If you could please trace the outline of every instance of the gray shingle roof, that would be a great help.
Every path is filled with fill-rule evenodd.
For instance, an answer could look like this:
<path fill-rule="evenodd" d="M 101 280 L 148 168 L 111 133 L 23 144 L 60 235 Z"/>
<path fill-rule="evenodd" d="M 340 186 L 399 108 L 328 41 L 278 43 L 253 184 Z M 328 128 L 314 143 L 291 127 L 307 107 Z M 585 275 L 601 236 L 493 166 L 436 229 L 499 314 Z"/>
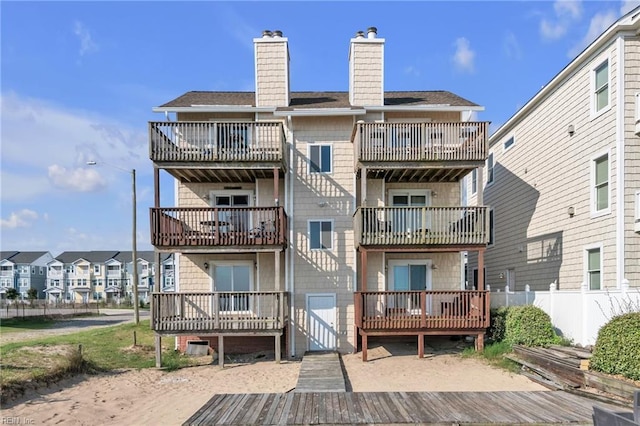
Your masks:
<path fill-rule="evenodd" d="M 123 263 L 130 263 L 132 260 L 132 251 L 120 251 L 115 258 L 115 259 Z M 154 255 L 154 251 L 137 251 L 137 255 L 138 259 L 143 259 L 149 262 L 153 263 L 155 260 Z"/>
<path fill-rule="evenodd" d="M 0 252 L 0 260 L 8 260 L 20 252 L 14 251 L 4 251 Z"/>
<path fill-rule="evenodd" d="M 161 108 L 182 107 L 190 107 L 194 105 L 221 106 L 255 106 L 255 92 L 225 92 L 203 91 L 192 91 L 184 94 L 175 99 L 160 106 Z M 385 93 L 384 105 L 389 106 L 443 105 L 460 106 L 478 106 L 478 105 L 448 91 L 391 91 Z M 341 91 L 331 92 L 292 92 L 290 108 L 350 108 L 349 93 Z"/>
<path fill-rule="evenodd" d="M 118 251 L 67 251 L 69 252 L 64 252 L 57 256 L 56 259 L 66 264 L 72 263 L 80 259 L 84 259 L 90 262 L 95 263 L 102 263 L 114 257 L 118 254 Z"/>
<path fill-rule="evenodd" d="M 18 252 L 10 257 L 11 262 L 18 264 L 30 264 L 34 262 L 41 257 L 48 253 L 45 251 L 40 251 L 36 252 Z"/>

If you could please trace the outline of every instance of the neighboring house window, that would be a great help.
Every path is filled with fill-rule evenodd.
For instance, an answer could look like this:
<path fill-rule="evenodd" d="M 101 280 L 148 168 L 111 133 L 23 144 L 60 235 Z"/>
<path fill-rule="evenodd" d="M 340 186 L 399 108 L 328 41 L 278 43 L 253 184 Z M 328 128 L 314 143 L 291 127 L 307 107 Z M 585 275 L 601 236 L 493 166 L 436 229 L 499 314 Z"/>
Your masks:
<path fill-rule="evenodd" d="M 609 104 L 609 74 L 608 61 L 606 61 L 594 69 L 594 104 L 596 113 L 606 108 Z"/>
<path fill-rule="evenodd" d="M 598 158 L 593 161 L 593 166 L 592 170 L 593 176 L 593 185 L 592 201 L 593 211 L 596 213 L 609 211 L 609 167 L 608 154 Z"/>
<path fill-rule="evenodd" d="M 36 268 L 35 266 L 31 268 L 31 274 L 34 275 L 36 274 Z"/>
<path fill-rule="evenodd" d="M 309 144 L 309 173 L 331 173 L 332 169 L 332 149 L 331 145 Z"/>
<path fill-rule="evenodd" d="M 490 208 L 489 213 L 489 238 L 488 245 L 493 245 L 495 240 L 494 231 L 495 233 L 494 218 L 494 210 Z"/>
<path fill-rule="evenodd" d="M 590 290 L 600 290 L 601 288 L 602 265 L 601 260 L 601 248 L 599 247 L 597 248 L 587 249 L 586 253 L 587 279 L 588 285 Z"/>
<path fill-rule="evenodd" d="M 487 183 L 489 184 L 493 183 L 494 179 L 494 158 L 493 153 L 490 153 L 487 160 Z"/>
<path fill-rule="evenodd" d="M 309 221 L 309 233 L 310 249 L 332 249 L 333 225 L 332 221 Z"/>
<path fill-rule="evenodd" d="M 515 140 L 513 136 L 508 139 L 508 140 L 504 142 L 503 147 L 504 152 L 514 145 Z"/>
<path fill-rule="evenodd" d="M 94 272 L 95 274 L 99 274 L 100 272 L 100 266 L 98 265 L 94 265 Z"/>
<path fill-rule="evenodd" d="M 41 267 L 39 269 L 39 274 L 42 275 L 44 274 L 44 269 L 45 268 Z"/>
<path fill-rule="evenodd" d="M 473 169 L 472 171 L 471 180 L 471 192 L 472 194 L 476 194 L 477 190 L 477 169 Z"/>

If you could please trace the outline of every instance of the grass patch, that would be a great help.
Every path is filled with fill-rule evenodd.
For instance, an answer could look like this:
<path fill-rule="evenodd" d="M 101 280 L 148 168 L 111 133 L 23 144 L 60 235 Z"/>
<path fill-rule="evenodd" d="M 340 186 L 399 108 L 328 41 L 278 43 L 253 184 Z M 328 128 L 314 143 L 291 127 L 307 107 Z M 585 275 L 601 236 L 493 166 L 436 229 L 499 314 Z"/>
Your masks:
<path fill-rule="evenodd" d="M 0 334 L 19 332 L 23 332 L 27 330 L 38 330 L 50 328 L 55 324 L 54 320 L 48 318 L 38 317 L 25 317 L 23 318 L 8 318 L 0 320 Z"/>
<path fill-rule="evenodd" d="M 135 369 L 155 367 L 154 334 L 149 325 L 149 320 L 144 320 L 138 325 L 131 323 L 57 336 L 46 337 L 25 341 L 8 343 L 0 346 L 0 357 L 2 364 L 0 371 L 0 385 L 2 389 L 2 400 L 23 390 L 27 384 L 36 382 L 51 383 L 73 374 L 134 368 Z M 172 348 L 163 345 L 163 365 L 172 370 L 196 364 L 196 360 L 176 352 Z M 134 346 L 134 332 L 136 344 Z"/>
<path fill-rule="evenodd" d="M 476 352 L 474 348 L 466 348 L 463 352 L 461 356 L 479 358 L 483 359 L 491 365 L 516 373 L 521 369 L 519 364 L 504 357 L 504 355 L 512 352 L 512 346 L 506 342 L 502 341 L 486 345 L 482 352 Z"/>

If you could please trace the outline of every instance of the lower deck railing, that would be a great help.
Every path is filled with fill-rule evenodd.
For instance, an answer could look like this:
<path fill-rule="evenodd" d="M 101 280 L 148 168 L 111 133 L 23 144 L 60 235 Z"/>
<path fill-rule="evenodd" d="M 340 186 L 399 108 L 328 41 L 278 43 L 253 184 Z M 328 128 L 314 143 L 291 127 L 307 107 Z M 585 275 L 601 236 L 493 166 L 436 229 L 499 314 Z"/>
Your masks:
<path fill-rule="evenodd" d="M 487 328 L 489 324 L 489 291 L 378 291 L 376 292 L 355 292 L 355 305 L 356 325 L 360 328 L 366 330 L 426 330 L 431 329 L 443 331 L 467 330 Z"/>
<path fill-rule="evenodd" d="M 172 333 L 197 332 L 274 330 L 283 329 L 288 319 L 288 292 L 192 292 L 188 293 L 152 293 L 151 327 L 154 331 Z"/>

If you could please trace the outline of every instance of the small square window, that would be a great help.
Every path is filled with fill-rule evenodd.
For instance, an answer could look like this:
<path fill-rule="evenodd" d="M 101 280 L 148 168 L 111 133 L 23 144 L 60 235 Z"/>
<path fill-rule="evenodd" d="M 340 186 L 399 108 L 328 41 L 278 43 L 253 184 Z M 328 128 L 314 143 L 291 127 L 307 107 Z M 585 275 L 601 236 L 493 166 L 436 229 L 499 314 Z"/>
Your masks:
<path fill-rule="evenodd" d="M 503 146 L 503 150 L 505 150 L 505 151 L 512 147 L 514 145 L 515 141 L 514 137 L 512 136 L 504 142 Z"/>
<path fill-rule="evenodd" d="M 333 223 L 330 221 L 309 221 L 309 229 L 310 249 L 324 249 L 328 250 L 332 249 L 333 231 Z"/>
<path fill-rule="evenodd" d="M 309 173 L 332 173 L 332 149 L 331 145 L 309 145 Z"/>

